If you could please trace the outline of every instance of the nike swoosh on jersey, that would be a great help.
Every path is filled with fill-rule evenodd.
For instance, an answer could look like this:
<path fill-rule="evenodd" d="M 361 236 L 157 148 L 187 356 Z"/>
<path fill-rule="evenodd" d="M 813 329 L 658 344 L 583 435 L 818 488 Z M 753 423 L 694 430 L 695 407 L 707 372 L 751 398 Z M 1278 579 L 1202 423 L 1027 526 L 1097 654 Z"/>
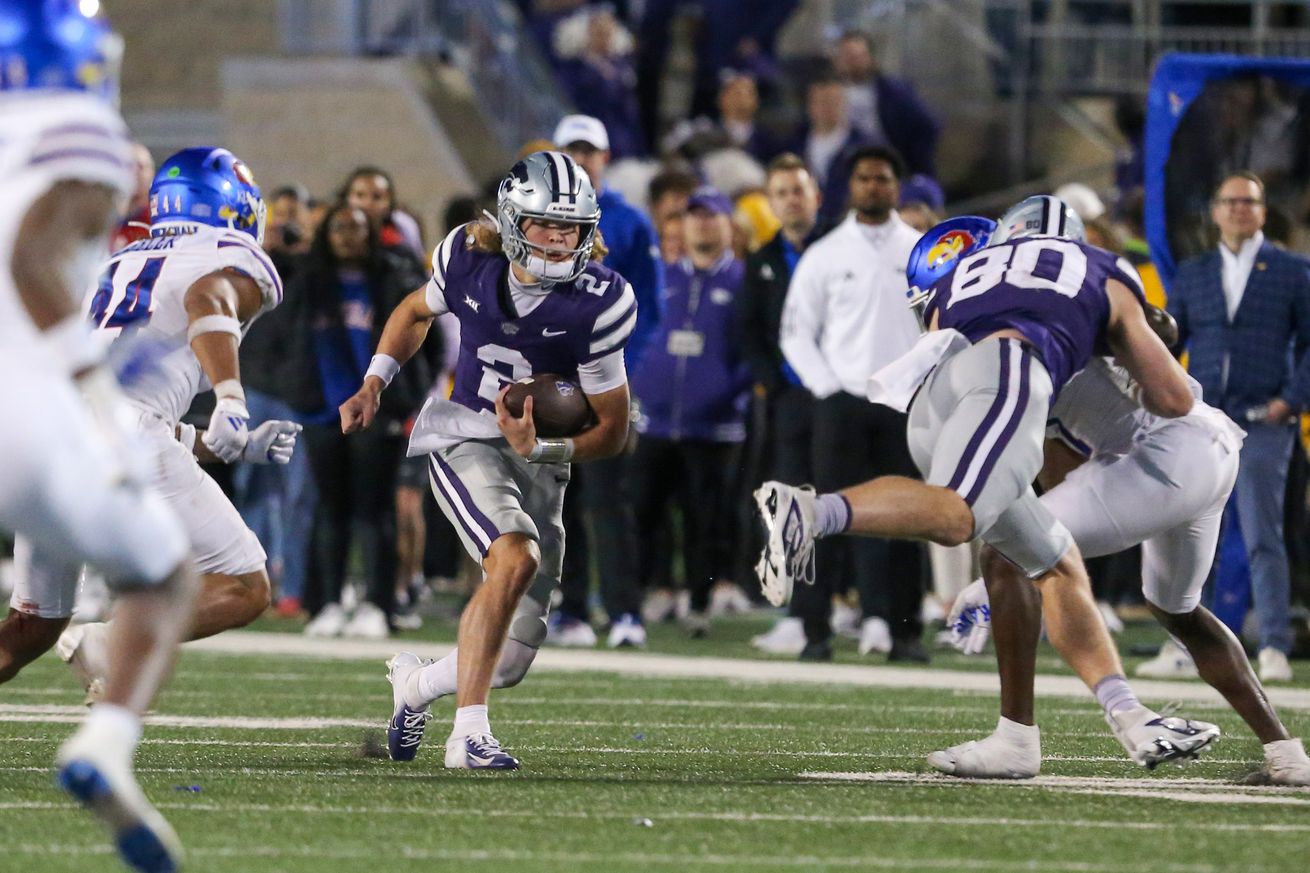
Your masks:
<path fill-rule="evenodd" d="M 546 327 L 543 331 L 543 336 L 547 337 L 551 337 L 563 335 L 568 332 L 564 330 L 553 331 Z"/>

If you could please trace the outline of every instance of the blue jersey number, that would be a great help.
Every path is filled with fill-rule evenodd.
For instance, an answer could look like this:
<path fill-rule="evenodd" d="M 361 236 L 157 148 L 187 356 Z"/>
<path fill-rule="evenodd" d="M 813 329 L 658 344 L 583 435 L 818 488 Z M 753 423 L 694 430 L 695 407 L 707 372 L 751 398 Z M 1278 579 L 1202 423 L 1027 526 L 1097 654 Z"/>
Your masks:
<path fill-rule="evenodd" d="M 91 303 L 90 314 L 95 327 L 104 329 L 143 325 L 151 316 L 153 288 L 158 280 L 165 261 L 164 257 L 148 258 L 136 277 L 127 284 L 124 295 L 112 312 L 108 310 L 114 296 L 114 282 L 119 262 L 112 263 L 101 279 Z"/>

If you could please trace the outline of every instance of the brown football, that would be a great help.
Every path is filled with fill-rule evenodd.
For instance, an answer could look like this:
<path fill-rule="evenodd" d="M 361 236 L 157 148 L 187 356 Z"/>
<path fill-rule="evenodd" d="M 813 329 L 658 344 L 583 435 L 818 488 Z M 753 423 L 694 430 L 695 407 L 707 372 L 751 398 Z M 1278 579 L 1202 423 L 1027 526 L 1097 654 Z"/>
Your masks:
<path fill-rule="evenodd" d="M 533 399 L 533 416 L 538 436 L 545 438 L 573 437 L 591 425 L 593 418 L 593 412 L 580 386 L 569 380 L 553 374 L 534 374 L 512 384 L 505 396 L 505 406 L 512 416 L 522 417 L 524 399 L 530 395 Z"/>

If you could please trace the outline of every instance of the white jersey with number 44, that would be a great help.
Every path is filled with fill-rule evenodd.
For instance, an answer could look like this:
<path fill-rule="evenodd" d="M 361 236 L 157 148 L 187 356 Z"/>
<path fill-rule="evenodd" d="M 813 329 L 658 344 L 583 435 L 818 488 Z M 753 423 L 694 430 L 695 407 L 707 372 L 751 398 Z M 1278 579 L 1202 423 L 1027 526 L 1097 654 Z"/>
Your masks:
<path fill-rule="evenodd" d="M 86 307 L 95 327 L 109 342 L 127 334 L 138 338 L 146 348 L 161 356 L 158 373 L 135 382 L 128 379 L 123 389 L 133 403 L 176 425 L 198 393 L 211 388 L 187 340 L 189 322 L 184 299 L 191 286 L 203 277 L 225 269 L 250 277 L 260 288 L 263 304 L 258 315 L 275 307 L 282 300 L 282 283 L 272 262 L 251 236 L 237 230 L 188 225 L 183 232 L 151 237 L 129 245 L 112 256 L 87 297 Z M 253 321 L 253 317 L 242 324 L 243 335 Z"/>

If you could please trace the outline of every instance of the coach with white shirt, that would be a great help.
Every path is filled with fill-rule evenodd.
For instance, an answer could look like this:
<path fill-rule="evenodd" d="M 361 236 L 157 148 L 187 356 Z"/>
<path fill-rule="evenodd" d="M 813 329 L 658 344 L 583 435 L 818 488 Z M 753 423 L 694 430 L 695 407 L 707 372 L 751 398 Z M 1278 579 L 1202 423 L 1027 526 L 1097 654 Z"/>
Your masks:
<path fill-rule="evenodd" d="M 906 262 L 921 234 L 903 221 L 894 210 L 904 169 L 900 156 L 890 149 L 869 145 L 852 153 L 848 183 L 850 212 L 844 221 L 805 251 L 791 280 L 782 319 L 781 346 L 784 356 L 816 400 L 813 444 L 813 469 L 819 491 L 833 491 L 883 475 L 919 476 L 906 447 L 906 416 L 865 399 L 868 376 L 908 351 L 921 332 L 907 302 Z M 838 593 L 853 583 L 860 593 L 864 619 L 860 637 L 860 652 L 889 651 L 891 660 L 928 660 L 920 641 L 922 630 L 919 613 L 925 569 L 922 545 L 906 541 L 851 539 L 838 542 L 835 538 L 821 543 L 816 584 Z M 830 653 L 827 608 L 822 615 L 806 615 L 807 655 L 820 660 Z"/>

